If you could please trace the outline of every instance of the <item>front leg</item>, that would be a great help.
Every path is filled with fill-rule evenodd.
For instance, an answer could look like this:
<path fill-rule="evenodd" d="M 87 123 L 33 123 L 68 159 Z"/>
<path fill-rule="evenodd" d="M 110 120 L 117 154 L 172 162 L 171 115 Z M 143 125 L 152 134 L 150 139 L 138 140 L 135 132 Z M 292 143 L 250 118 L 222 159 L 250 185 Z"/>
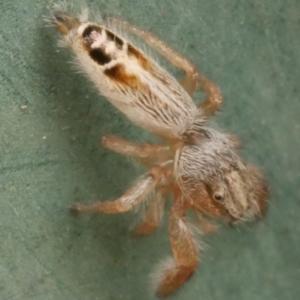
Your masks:
<path fill-rule="evenodd" d="M 160 266 L 157 272 L 155 272 L 153 278 L 157 281 L 158 285 L 157 291 L 160 296 L 165 297 L 171 294 L 186 282 L 193 274 L 196 270 L 198 263 L 198 247 L 193 233 L 186 220 L 184 203 L 183 199 L 179 199 L 175 203 L 170 212 L 169 227 L 170 240 L 174 257 L 174 260 L 170 260 Z"/>
<path fill-rule="evenodd" d="M 119 198 L 114 201 L 97 202 L 93 204 L 89 205 L 85 205 L 78 203 L 73 204 L 70 209 L 71 211 L 76 212 L 87 212 L 100 213 L 111 214 L 122 213 L 130 210 L 134 207 L 138 205 L 155 187 L 159 183 L 163 176 L 160 167 L 153 167 L 148 173 L 144 175 L 123 195 Z"/>
<path fill-rule="evenodd" d="M 209 234 L 215 232 L 217 228 L 217 226 L 212 223 L 205 218 L 201 212 L 197 210 L 196 213 L 198 219 L 199 225 L 204 234 Z"/>
<path fill-rule="evenodd" d="M 133 234 L 137 236 L 150 234 L 156 231 L 160 224 L 162 217 L 163 217 L 165 200 L 166 192 L 164 192 L 163 188 L 159 188 L 156 192 L 154 196 L 154 197 L 149 200 L 149 204 L 143 217 L 142 222 L 137 225 L 133 230 Z"/>

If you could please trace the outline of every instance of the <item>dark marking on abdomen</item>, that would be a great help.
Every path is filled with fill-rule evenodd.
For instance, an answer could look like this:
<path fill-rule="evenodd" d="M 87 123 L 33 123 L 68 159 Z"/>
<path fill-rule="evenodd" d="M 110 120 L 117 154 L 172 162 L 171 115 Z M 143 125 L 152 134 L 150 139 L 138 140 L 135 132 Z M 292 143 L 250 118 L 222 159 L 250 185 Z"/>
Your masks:
<path fill-rule="evenodd" d="M 124 44 L 122 39 L 117 36 L 112 32 L 106 29 L 105 28 L 106 35 L 108 40 L 115 42 L 116 46 L 118 49 L 122 49 L 123 45 Z"/>
<path fill-rule="evenodd" d="M 138 49 L 133 46 L 129 44 L 128 45 L 128 55 L 131 56 L 135 57 L 139 63 L 143 68 L 145 70 L 150 70 L 151 68 L 151 66 L 149 60 L 145 57 L 143 53 L 141 53 Z"/>
<path fill-rule="evenodd" d="M 102 35 L 104 29 L 99 26 L 92 25 L 87 27 L 84 31 L 82 35 L 84 40 L 84 45 L 90 56 L 94 61 L 100 65 L 104 65 L 112 61 L 112 57 L 103 50 L 105 49 L 99 48 L 91 48 L 91 46 L 95 41 L 91 35 L 94 31 L 97 34 Z"/>
<path fill-rule="evenodd" d="M 123 65 L 119 64 L 117 64 L 111 68 L 104 70 L 104 74 L 110 78 L 111 79 L 117 82 L 130 87 L 132 88 L 136 88 L 141 85 L 141 83 L 138 77 L 132 74 L 127 73 Z"/>
<path fill-rule="evenodd" d="M 89 38 L 92 32 L 92 31 L 96 31 L 97 33 L 101 34 L 102 30 L 103 30 L 102 27 L 93 25 L 88 26 L 84 31 L 83 30 L 82 36 L 84 39 Z"/>
<path fill-rule="evenodd" d="M 113 59 L 108 55 L 103 51 L 104 50 L 97 48 L 99 49 L 92 49 L 89 53 L 92 59 L 100 65 L 104 65 L 110 62 Z"/>

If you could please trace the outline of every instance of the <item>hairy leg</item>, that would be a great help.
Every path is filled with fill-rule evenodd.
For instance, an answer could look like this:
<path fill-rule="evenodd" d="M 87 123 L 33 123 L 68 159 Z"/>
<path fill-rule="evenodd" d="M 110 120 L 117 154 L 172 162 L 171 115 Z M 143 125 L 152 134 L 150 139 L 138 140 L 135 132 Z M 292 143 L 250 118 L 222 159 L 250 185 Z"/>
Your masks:
<path fill-rule="evenodd" d="M 196 211 L 196 213 L 200 227 L 203 232 L 203 233 L 208 234 L 212 233 L 217 229 L 216 225 L 215 225 L 207 220 L 200 211 Z"/>
<path fill-rule="evenodd" d="M 163 144 L 158 144 L 154 145 L 143 143 L 139 143 L 131 142 L 121 138 L 114 136 L 107 135 L 102 138 L 102 144 L 104 147 L 109 149 L 120 154 L 143 159 L 147 158 L 158 157 L 162 159 L 166 159 L 171 157 L 171 150 L 169 145 Z"/>
<path fill-rule="evenodd" d="M 85 205 L 78 203 L 76 203 L 70 207 L 71 211 L 78 212 L 87 212 L 102 213 L 111 214 L 120 213 L 128 211 L 141 202 L 155 187 L 163 177 L 163 174 L 160 167 L 153 167 L 148 173 L 144 175 L 124 194 L 119 198 L 114 201 L 97 202 L 90 205 Z"/>
<path fill-rule="evenodd" d="M 218 87 L 214 82 L 209 80 L 198 71 L 196 67 L 192 62 L 169 46 L 164 42 L 149 32 L 138 28 L 126 22 L 114 18 L 110 21 L 120 26 L 124 29 L 134 34 L 142 39 L 150 46 L 158 52 L 163 56 L 171 63 L 175 66 L 186 72 L 185 76 L 181 82 L 181 84 L 188 93 L 192 96 L 196 88 L 200 87 L 206 92 L 208 96 L 205 101 L 201 104 L 199 108 L 203 113 L 207 117 L 211 116 L 221 106 L 223 101 L 222 96 Z"/>
<path fill-rule="evenodd" d="M 158 294 L 164 297 L 168 296 L 176 290 L 190 278 L 196 270 L 198 263 L 198 248 L 192 232 L 187 223 L 185 213 L 185 209 L 180 200 L 175 203 L 170 212 L 169 227 L 170 240 L 174 257 L 174 261 L 170 261 L 159 269 L 160 271 L 156 280 L 158 280 Z"/>
<path fill-rule="evenodd" d="M 156 231 L 160 224 L 163 214 L 164 210 L 165 198 L 165 194 L 162 189 L 158 189 L 155 194 L 153 198 L 150 199 L 149 204 L 146 211 L 144 216 L 142 222 L 135 227 L 133 231 L 134 235 L 145 235 L 150 234 Z"/>

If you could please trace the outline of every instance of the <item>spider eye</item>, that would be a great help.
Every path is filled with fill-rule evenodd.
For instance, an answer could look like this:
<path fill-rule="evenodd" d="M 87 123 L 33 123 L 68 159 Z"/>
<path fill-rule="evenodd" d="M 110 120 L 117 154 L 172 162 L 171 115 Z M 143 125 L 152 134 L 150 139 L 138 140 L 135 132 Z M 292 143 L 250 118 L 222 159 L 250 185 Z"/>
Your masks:
<path fill-rule="evenodd" d="M 217 194 L 214 194 L 214 199 L 218 201 L 222 201 L 224 198 L 225 197 L 221 194 L 219 193 L 215 193 Z"/>

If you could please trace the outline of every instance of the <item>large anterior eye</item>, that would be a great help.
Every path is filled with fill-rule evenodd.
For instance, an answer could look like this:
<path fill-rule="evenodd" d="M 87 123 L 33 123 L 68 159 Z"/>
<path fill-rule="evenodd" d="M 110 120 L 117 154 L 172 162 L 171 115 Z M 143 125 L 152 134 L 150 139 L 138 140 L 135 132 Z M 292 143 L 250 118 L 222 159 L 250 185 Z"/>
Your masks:
<path fill-rule="evenodd" d="M 211 184 L 205 183 L 205 187 L 207 191 L 211 198 L 219 202 L 223 201 L 225 197 L 225 192 L 223 187 L 221 186 L 212 186 Z"/>
<path fill-rule="evenodd" d="M 216 192 L 216 194 L 215 192 L 213 196 L 216 201 L 222 201 L 224 199 L 224 195 L 222 193 L 218 192 Z"/>

